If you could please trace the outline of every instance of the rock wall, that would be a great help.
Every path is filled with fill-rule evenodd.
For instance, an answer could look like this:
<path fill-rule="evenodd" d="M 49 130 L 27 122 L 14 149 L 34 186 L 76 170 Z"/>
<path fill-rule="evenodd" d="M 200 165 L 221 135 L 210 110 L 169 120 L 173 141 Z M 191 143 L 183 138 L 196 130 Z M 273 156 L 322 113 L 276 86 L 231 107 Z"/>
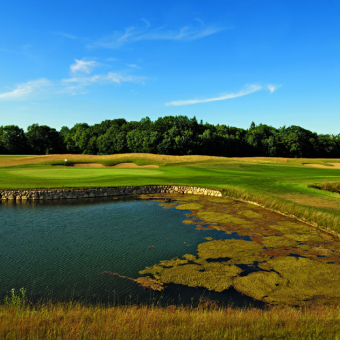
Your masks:
<path fill-rule="evenodd" d="M 220 191 L 197 187 L 187 186 L 165 185 L 159 185 L 155 186 L 138 186 L 116 187 L 97 188 L 79 189 L 64 189 L 42 190 L 0 190 L 0 200 L 46 200 L 69 199 L 104 197 L 130 195 L 148 194 L 159 193 L 175 193 L 199 195 L 218 196 L 223 196 Z"/>

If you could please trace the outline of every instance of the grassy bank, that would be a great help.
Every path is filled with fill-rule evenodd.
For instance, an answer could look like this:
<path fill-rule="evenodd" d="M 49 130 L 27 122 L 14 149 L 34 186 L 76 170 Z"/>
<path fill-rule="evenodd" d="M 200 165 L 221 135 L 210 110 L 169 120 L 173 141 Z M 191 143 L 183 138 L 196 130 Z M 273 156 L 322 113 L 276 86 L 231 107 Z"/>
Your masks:
<path fill-rule="evenodd" d="M 340 233 L 340 198 L 338 193 L 322 190 L 316 187 L 314 183 L 340 183 L 340 169 L 335 167 L 327 166 L 323 168 L 309 167 L 303 164 L 312 164 L 325 165 L 339 162 L 340 160 L 314 159 L 256 158 L 230 158 L 203 156 L 175 156 L 144 154 L 126 154 L 124 155 L 98 156 L 82 155 L 57 155 L 22 157 L 0 157 L 0 189 L 72 188 L 77 188 L 115 186 L 171 184 L 200 186 L 222 190 L 226 195 L 258 203 L 266 207 L 289 215 L 293 215 L 309 223 L 333 230 Z M 50 166 L 57 163 L 63 164 L 65 158 L 71 163 L 99 163 L 111 166 L 100 168 L 79 168 Z M 111 165 L 123 162 L 133 162 L 140 165 L 151 164 L 158 165 L 158 168 L 115 168 Z"/>
<path fill-rule="evenodd" d="M 66 304 L 50 304 L 34 307 L 22 306 L 10 307 L 6 305 L 0 306 L 0 339 L 127 339 L 163 339 L 275 339 L 339 339 L 340 329 L 340 307 L 321 307 L 305 309 L 298 309 L 290 307 L 277 307 L 266 310 L 256 309 L 235 309 L 231 308 L 217 309 L 191 308 L 177 308 L 171 305 L 167 308 L 139 306 L 122 306 L 108 308 L 100 305 L 90 306 L 70 303 Z"/>

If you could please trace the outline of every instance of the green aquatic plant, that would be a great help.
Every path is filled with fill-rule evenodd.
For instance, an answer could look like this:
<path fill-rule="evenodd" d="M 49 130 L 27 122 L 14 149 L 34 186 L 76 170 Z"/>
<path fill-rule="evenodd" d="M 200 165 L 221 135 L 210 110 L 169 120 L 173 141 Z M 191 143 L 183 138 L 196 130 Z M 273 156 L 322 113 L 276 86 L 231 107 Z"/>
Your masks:
<path fill-rule="evenodd" d="M 210 211 L 199 211 L 197 215 L 199 218 L 205 221 L 210 222 L 222 223 L 231 224 L 235 224 L 244 225 L 252 223 L 248 221 L 234 216 L 230 214 L 225 213 L 221 213 Z"/>
<path fill-rule="evenodd" d="M 230 239 L 226 240 L 215 240 L 203 243 L 198 245 L 198 257 L 204 259 L 209 259 L 207 258 L 215 259 L 229 257 L 233 260 L 239 260 L 243 263 L 249 263 L 253 262 L 254 258 L 258 257 L 260 253 L 264 250 L 262 246 L 255 242 L 251 241 L 240 240 L 234 239 Z"/>
<path fill-rule="evenodd" d="M 340 279 L 340 265 L 323 263 L 306 258 L 286 256 L 268 260 L 268 262 L 275 272 L 256 272 L 243 277 L 238 277 L 233 280 L 233 285 L 238 291 L 268 303 L 274 304 L 303 305 L 312 303 L 332 303 L 332 300 L 338 302 L 340 298 L 340 292 L 338 288 Z"/>
<path fill-rule="evenodd" d="M 339 284 L 340 278 L 340 265 L 322 263 L 305 258 L 284 257 L 273 259 L 268 261 L 275 271 L 277 271 L 283 277 L 289 280 L 289 285 L 283 289 L 279 288 L 269 295 L 264 301 L 272 303 L 299 304 L 303 304 L 305 300 L 311 299 L 316 296 L 322 296 L 327 299 L 336 298 L 340 298 Z"/>
<path fill-rule="evenodd" d="M 165 209 L 170 209 L 177 206 L 176 205 L 175 203 L 166 202 L 164 203 L 159 203 L 158 206 L 160 206 L 164 208 Z"/>
<path fill-rule="evenodd" d="M 319 247 L 313 247 L 310 249 L 312 253 L 314 253 L 315 255 L 328 256 L 326 257 L 334 256 L 334 250 L 321 247 L 322 246 L 317 246 Z M 338 253 L 337 255 L 339 255 Z"/>
<path fill-rule="evenodd" d="M 194 224 L 195 224 L 197 223 L 193 220 L 191 219 L 187 219 L 181 222 L 185 224 L 187 225 Z"/>
<path fill-rule="evenodd" d="M 272 292 L 278 288 L 278 286 L 287 286 L 288 280 L 283 278 L 278 274 L 272 271 L 258 271 L 260 272 L 251 273 L 246 276 L 242 277 L 238 277 L 233 280 L 233 285 L 235 289 L 242 293 L 252 297 L 258 300 L 262 300 Z"/>
<path fill-rule="evenodd" d="M 139 284 L 142 287 L 146 289 L 148 289 L 156 291 L 160 291 L 164 290 L 164 286 L 163 283 L 157 280 L 153 279 L 149 276 L 144 276 L 146 277 L 140 277 L 135 280 L 135 282 Z"/>
<path fill-rule="evenodd" d="M 238 213 L 243 215 L 248 218 L 253 219 L 253 218 L 258 219 L 264 218 L 262 217 L 264 216 L 260 214 L 251 210 L 245 210 L 238 212 Z"/>
<path fill-rule="evenodd" d="M 146 274 L 151 274 L 162 283 L 172 283 L 185 285 L 191 287 L 202 287 L 219 292 L 228 289 L 232 284 L 232 278 L 240 274 L 243 271 L 238 267 L 234 265 L 228 265 L 224 263 L 209 263 L 204 261 L 199 262 L 192 254 L 185 255 L 187 260 L 171 260 L 166 264 L 173 263 L 172 267 L 165 266 L 164 260 L 162 265 L 156 265 L 152 267 L 148 267 L 144 270 L 139 272 L 141 275 Z M 196 263 L 190 263 L 193 259 Z M 185 266 L 182 262 L 185 261 Z"/>
<path fill-rule="evenodd" d="M 312 228 L 312 227 L 309 226 L 300 222 L 294 221 L 280 221 L 274 225 L 270 225 L 270 229 L 271 228 L 278 230 L 282 233 L 284 234 L 303 233 L 307 233 L 311 232 Z"/>
<path fill-rule="evenodd" d="M 257 266 L 261 269 L 267 271 L 273 270 L 272 269 L 272 268 L 269 264 L 268 262 L 260 262 L 262 263 L 258 263 Z"/>
<path fill-rule="evenodd" d="M 300 245 L 296 242 L 296 241 L 286 237 L 282 236 L 269 236 L 267 237 L 263 237 L 262 242 L 263 246 L 267 247 L 268 248 L 290 247 L 295 247 Z"/>
<path fill-rule="evenodd" d="M 176 209 L 181 210 L 198 210 L 202 208 L 203 206 L 201 204 L 193 203 L 185 203 L 187 204 L 183 204 L 176 206 Z"/>
<path fill-rule="evenodd" d="M 141 271 L 141 275 L 151 275 L 155 281 L 163 284 L 170 283 L 186 285 L 192 287 L 201 287 L 219 292 L 227 289 L 232 285 L 242 293 L 267 303 L 274 304 L 301 305 L 314 301 L 321 303 L 328 302 L 332 296 L 334 302 L 340 300 L 340 293 L 336 293 L 336 282 L 340 280 L 340 246 L 331 236 L 322 234 L 317 230 L 301 222 L 288 220 L 284 217 L 258 208 L 254 209 L 248 204 L 240 202 L 224 202 L 217 205 L 215 201 L 222 202 L 220 198 L 200 197 L 195 197 L 195 202 L 181 199 L 174 199 L 172 204 L 179 204 L 175 209 L 192 211 L 183 224 L 196 224 L 198 230 L 223 230 L 227 235 L 236 232 L 240 235 L 246 235 L 251 237 L 252 241 L 236 239 L 215 240 L 211 237 L 206 238 L 207 242 L 199 244 L 197 250 L 197 255 L 185 254 L 182 259 L 176 258 L 158 263 Z M 249 266 L 258 271 L 242 276 L 241 264 Z"/>
<path fill-rule="evenodd" d="M 285 234 L 286 237 L 300 242 L 317 241 L 323 241 L 323 240 L 316 231 L 312 231 L 309 233 L 295 233 Z"/>

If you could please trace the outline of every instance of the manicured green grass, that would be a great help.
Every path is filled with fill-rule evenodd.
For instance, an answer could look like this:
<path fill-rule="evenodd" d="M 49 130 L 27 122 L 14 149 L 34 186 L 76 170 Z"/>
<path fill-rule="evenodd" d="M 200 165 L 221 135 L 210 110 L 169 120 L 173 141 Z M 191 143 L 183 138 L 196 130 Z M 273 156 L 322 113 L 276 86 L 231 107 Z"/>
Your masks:
<path fill-rule="evenodd" d="M 46 167 L 41 167 L 43 168 L 27 169 L 28 168 L 11 170 L 7 171 L 10 176 L 19 177 L 25 177 L 29 181 L 33 180 L 37 178 L 49 180 L 55 180 L 60 181 L 72 179 L 73 180 L 76 178 L 80 180 L 85 179 L 91 178 L 96 180 L 101 178 L 116 177 L 133 177 L 156 176 L 163 173 L 162 171 L 146 169 L 124 169 L 120 168 L 114 169 L 83 169 L 67 167 L 55 167 L 46 171 Z"/>
<path fill-rule="evenodd" d="M 34 155 L 0 155 L 0 157 L 5 158 L 10 158 L 8 157 L 14 158 L 29 157 L 34 157 Z"/>
<path fill-rule="evenodd" d="M 3 167 L 0 167 L 0 189 L 74 188 L 141 185 L 163 185 L 172 183 L 176 185 L 189 185 L 213 188 L 221 190 L 227 195 L 258 203 L 274 210 L 293 215 L 308 222 L 317 224 L 322 227 L 328 227 L 340 233 L 340 198 L 339 194 L 310 187 L 315 183 L 340 181 L 340 169 L 318 168 L 307 167 L 295 160 L 274 159 L 254 158 L 248 160 L 197 156 L 183 158 L 171 156 L 147 155 L 139 155 L 136 161 L 146 164 L 164 164 L 157 168 L 93 168 L 57 167 L 44 163 L 48 158 L 50 163 L 56 162 L 56 157 L 42 156 L 32 158 L 31 164 L 16 165 L 21 160 L 11 161 L 2 160 Z M 101 156 L 86 156 L 78 155 L 79 161 L 92 162 L 102 162 Z M 129 160 L 133 159 L 132 155 L 127 155 Z M 68 160 L 73 155 L 67 155 Z M 63 154 L 60 159 L 65 158 Z M 31 160 L 26 158 L 25 162 Z"/>

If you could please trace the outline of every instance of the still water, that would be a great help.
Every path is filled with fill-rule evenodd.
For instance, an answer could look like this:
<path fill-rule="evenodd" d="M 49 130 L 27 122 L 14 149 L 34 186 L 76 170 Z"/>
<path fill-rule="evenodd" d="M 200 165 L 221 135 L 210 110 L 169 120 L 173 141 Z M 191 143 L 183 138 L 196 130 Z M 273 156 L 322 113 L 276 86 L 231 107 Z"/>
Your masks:
<path fill-rule="evenodd" d="M 0 203 L 0 297 L 2 301 L 12 288 L 19 289 L 24 286 L 30 301 L 44 300 L 65 301 L 72 299 L 77 301 L 111 303 L 145 303 L 161 299 L 168 303 L 181 296 L 188 299 L 192 293 L 197 295 L 198 290 L 181 287 L 173 287 L 162 293 L 148 292 L 131 281 L 102 273 L 109 271 L 133 278 L 139 277 L 139 271 L 160 261 L 189 253 L 196 253 L 197 245 L 205 241 L 207 236 L 215 239 L 240 238 L 237 233 L 229 235 L 217 230 L 197 230 L 194 226 L 181 223 L 187 218 L 185 214 L 190 212 L 174 209 L 163 209 L 156 200 L 137 200 L 90 199 L 80 201 L 17 203 Z"/>

